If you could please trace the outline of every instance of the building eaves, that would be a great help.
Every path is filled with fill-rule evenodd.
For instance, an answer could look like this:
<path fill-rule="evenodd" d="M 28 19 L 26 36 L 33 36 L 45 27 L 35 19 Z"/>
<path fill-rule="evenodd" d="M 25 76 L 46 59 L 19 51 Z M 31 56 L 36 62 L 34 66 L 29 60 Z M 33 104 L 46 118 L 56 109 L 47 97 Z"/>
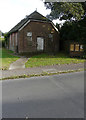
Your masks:
<path fill-rule="evenodd" d="M 35 11 L 28 16 L 22 20 L 15 26 L 9 31 L 9 35 L 10 34 L 14 32 L 16 32 L 22 28 L 24 27 L 22 26 L 25 26 L 28 22 L 29 21 L 34 21 L 47 22 L 53 22 L 51 21 L 36 11 Z"/>

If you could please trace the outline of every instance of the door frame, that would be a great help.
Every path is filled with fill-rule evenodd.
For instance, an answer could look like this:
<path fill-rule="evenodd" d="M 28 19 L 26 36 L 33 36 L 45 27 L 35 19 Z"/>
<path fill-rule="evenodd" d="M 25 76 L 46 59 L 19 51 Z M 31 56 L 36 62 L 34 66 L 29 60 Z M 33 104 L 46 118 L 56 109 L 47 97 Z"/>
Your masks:
<path fill-rule="evenodd" d="M 37 48 L 37 38 L 43 38 L 43 50 L 37 50 L 37 52 L 44 52 L 45 46 L 45 38 L 42 36 L 37 36 L 36 39 L 36 50 Z"/>

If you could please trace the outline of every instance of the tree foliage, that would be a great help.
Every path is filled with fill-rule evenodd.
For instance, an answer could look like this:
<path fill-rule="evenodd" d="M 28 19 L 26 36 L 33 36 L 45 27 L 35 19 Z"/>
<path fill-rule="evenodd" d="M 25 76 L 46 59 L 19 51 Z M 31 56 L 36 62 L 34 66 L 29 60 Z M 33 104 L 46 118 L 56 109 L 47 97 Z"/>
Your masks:
<path fill-rule="evenodd" d="M 86 11 L 84 10 L 86 10 L 86 6 L 85 3 L 77 3 L 73 2 L 75 3 L 71 2 L 57 2 L 49 3 L 51 2 L 47 3 L 45 1 L 45 5 L 47 9 L 51 9 L 51 13 L 48 15 L 46 16 L 51 19 L 51 20 L 59 18 L 61 20 L 71 20 L 69 21 L 74 20 L 79 20 L 84 16 Z"/>
<path fill-rule="evenodd" d="M 78 42 L 83 44 L 86 45 L 86 16 L 84 19 L 77 22 L 77 21 L 68 22 L 68 21 L 64 23 L 60 31 L 60 38 L 62 39 L 60 39 L 62 47 L 63 47 L 65 42 L 68 42 L 66 43 L 71 42 Z"/>
<path fill-rule="evenodd" d="M 8 42 L 8 38 L 9 34 L 7 33 L 4 34 L 5 43 L 7 46 Z"/>
<path fill-rule="evenodd" d="M 65 46 L 65 43 L 67 43 L 67 44 L 71 42 L 80 42 L 84 44 L 85 46 L 86 42 L 86 2 L 77 3 L 73 2 L 75 3 L 71 2 L 56 2 L 52 3 L 45 3 L 45 5 L 47 9 L 51 9 L 51 13 L 48 15 L 46 16 L 52 20 L 59 18 L 61 20 L 66 20 L 66 21 L 61 28 L 62 29 L 59 29 L 59 25 L 57 23 L 56 26 L 59 30 L 60 32 L 60 46 L 61 48 L 59 49 L 64 50 Z"/>

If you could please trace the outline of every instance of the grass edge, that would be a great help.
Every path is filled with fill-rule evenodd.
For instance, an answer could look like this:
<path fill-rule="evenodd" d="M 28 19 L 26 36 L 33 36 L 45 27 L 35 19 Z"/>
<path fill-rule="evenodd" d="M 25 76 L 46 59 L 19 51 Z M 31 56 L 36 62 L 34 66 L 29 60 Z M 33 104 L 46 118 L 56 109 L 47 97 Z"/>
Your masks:
<path fill-rule="evenodd" d="M 26 78 L 35 77 L 42 76 L 46 76 L 57 75 L 61 74 L 70 73 L 76 72 L 85 71 L 86 69 L 80 69 L 76 70 L 69 70 L 65 71 L 53 72 L 54 73 L 50 72 L 43 72 L 40 74 L 36 74 L 24 75 L 26 74 L 18 76 L 14 76 L 2 78 L 0 80 L 8 80 L 13 79 Z"/>

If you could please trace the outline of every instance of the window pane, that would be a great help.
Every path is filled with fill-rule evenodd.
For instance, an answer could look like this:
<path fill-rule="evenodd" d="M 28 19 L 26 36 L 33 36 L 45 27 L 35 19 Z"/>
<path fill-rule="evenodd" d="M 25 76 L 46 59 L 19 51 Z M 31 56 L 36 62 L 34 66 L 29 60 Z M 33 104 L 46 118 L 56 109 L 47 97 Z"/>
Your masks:
<path fill-rule="evenodd" d="M 76 44 L 75 47 L 75 51 L 79 51 L 79 44 Z"/>
<path fill-rule="evenodd" d="M 80 51 L 83 51 L 83 45 L 80 45 Z"/>
<path fill-rule="evenodd" d="M 32 46 L 32 37 L 28 36 L 30 37 L 27 37 L 28 45 L 31 46 Z"/>
<path fill-rule="evenodd" d="M 31 41 L 32 41 L 32 37 L 27 37 L 28 42 Z"/>
<path fill-rule="evenodd" d="M 74 44 L 71 44 L 70 47 L 70 51 L 74 51 Z"/>
<path fill-rule="evenodd" d="M 27 35 L 29 37 L 33 36 L 32 35 L 32 32 L 28 32 Z"/>

